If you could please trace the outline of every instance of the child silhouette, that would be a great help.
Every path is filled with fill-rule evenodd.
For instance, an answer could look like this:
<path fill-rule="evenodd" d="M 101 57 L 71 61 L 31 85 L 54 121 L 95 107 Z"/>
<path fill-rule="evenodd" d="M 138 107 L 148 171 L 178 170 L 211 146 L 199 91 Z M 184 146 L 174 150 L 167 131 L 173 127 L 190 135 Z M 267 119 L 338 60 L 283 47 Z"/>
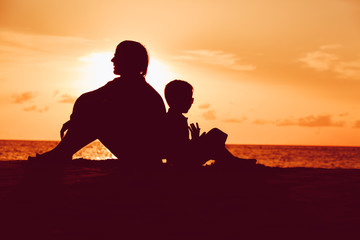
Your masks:
<path fill-rule="evenodd" d="M 188 112 L 192 105 L 194 100 L 193 95 L 193 87 L 188 82 L 181 80 L 174 80 L 167 84 L 165 88 L 165 97 L 168 104 L 169 108 L 165 118 L 165 134 L 166 156 L 168 164 L 182 167 L 201 166 L 207 161 L 211 159 L 215 160 L 215 166 L 231 166 L 238 165 L 244 167 L 251 167 L 256 165 L 256 159 L 243 159 L 235 157 L 226 149 L 225 144 L 227 138 L 227 134 L 216 128 L 211 129 L 208 133 L 204 133 L 200 134 L 200 129 L 198 123 L 188 125 L 187 119 L 183 114 Z M 191 134 L 191 141 L 189 137 L 189 130 Z"/>

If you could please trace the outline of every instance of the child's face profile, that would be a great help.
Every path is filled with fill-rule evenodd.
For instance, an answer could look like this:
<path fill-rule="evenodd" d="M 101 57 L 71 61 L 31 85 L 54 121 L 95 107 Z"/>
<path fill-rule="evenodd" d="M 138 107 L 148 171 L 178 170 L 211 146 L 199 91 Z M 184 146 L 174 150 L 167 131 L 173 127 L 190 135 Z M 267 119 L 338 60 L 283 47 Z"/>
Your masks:
<path fill-rule="evenodd" d="M 187 113 L 191 107 L 194 101 L 193 94 L 191 93 L 184 101 L 183 111 L 181 112 L 186 113 Z"/>

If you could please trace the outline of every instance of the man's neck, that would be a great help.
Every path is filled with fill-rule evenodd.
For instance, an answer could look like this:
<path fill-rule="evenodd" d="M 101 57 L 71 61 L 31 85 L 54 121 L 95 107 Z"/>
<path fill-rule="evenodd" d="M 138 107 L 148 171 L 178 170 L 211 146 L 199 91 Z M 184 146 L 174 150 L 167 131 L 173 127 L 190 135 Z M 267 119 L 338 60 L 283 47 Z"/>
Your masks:
<path fill-rule="evenodd" d="M 120 75 L 121 78 L 128 79 L 145 79 L 145 76 L 144 76 L 140 74 L 124 74 Z"/>

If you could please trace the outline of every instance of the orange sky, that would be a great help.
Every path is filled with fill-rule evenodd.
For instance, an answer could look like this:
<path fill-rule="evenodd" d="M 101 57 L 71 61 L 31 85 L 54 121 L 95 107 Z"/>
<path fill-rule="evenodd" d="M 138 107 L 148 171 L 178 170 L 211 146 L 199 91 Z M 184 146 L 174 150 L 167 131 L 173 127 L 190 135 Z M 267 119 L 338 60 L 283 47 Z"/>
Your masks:
<path fill-rule="evenodd" d="M 360 146 L 360 93 L 360 2 L 355 0 L 310 0 L 196 1 L 154 1 L 66 0 L 60 1 L 38 0 L 1 0 L 0 7 L 0 139 L 29 139 L 58 140 L 60 127 L 69 118 L 74 100 L 82 93 L 101 86 L 114 77 L 110 60 L 117 44 L 124 39 L 138 40 L 147 47 L 151 60 L 147 80 L 162 94 L 164 85 L 175 78 L 187 80 L 195 87 L 195 102 L 188 115 L 190 122 L 199 122 L 201 128 L 206 131 L 216 126 L 229 134 L 228 143 L 253 144 L 349 145 Z"/>

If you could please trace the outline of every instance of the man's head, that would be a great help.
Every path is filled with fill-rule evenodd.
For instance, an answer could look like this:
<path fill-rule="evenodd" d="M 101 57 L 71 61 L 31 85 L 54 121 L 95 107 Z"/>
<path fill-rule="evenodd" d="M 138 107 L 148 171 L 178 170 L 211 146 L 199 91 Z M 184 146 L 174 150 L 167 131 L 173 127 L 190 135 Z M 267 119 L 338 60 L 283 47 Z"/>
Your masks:
<path fill-rule="evenodd" d="M 193 98 L 193 87 L 188 82 L 181 80 L 174 80 L 167 84 L 165 88 L 165 97 L 168 104 L 170 108 L 171 108 L 182 113 L 187 113 L 193 103 L 194 99 Z"/>
<path fill-rule="evenodd" d="M 114 74 L 119 75 L 141 75 L 146 76 L 149 59 L 148 54 L 146 49 L 143 45 L 138 42 L 127 40 L 120 43 L 117 47 L 114 56 L 111 61 L 113 62 L 114 66 Z"/>

